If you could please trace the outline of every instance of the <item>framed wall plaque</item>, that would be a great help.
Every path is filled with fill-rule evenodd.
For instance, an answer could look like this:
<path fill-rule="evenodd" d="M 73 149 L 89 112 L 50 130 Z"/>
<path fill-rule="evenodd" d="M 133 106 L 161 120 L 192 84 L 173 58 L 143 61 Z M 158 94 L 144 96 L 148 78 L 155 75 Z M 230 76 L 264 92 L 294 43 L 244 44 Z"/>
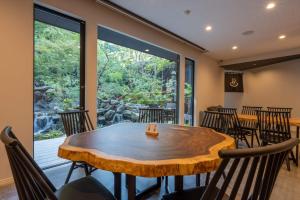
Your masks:
<path fill-rule="evenodd" d="M 233 72 L 225 72 L 225 92 L 244 92 L 243 83 L 243 73 Z"/>

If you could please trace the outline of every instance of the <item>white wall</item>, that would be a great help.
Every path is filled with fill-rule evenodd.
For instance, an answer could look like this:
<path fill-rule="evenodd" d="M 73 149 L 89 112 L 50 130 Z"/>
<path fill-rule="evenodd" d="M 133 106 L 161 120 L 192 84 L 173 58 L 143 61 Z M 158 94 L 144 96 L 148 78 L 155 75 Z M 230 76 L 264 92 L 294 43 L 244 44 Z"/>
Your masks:
<path fill-rule="evenodd" d="M 19 138 L 26 146 L 30 152 L 32 152 L 33 112 L 32 102 L 33 98 L 32 92 L 33 88 L 33 9 L 33 5 L 31 1 L 0 1 L 0 25 L 1 29 L 0 34 L 0 127 L 1 131 L 6 125 L 12 126 L 16 134 Z M 4 147 L 1 142 L 0 147 L 0 180 L 11 176 L 10 173 L 9 166 Z"/>
<path fill-rule="evenodd" d="M 292 114 L 295 116 L 300 117 L 300 59 L 291 61 L 280 63 L 261 68 L 250 70 L 244 71 L 244 93 L 225 93 L 224 101 L 224 105 L 227 106 L 240 108 L 244 105 L 254 105 L 267 107 L 268 106 L 290 107 L 294 108 Z"/>
<path fill-rule="evenodd" d="M 195 115 L 197 120 L 199 111 L 210 105 L 223 104 L 224 100 L 223 85 L 223 70 L 217 66 L 216 61 L 202 54 L 196 49 L 161 32 L 121 14 L 117 13 L 98 4 L 93 0 L 80 1 L 76 0 L 42 0 L 37 2 L 79 18 L 86 21 L 86 107 L 90 110 L 94 123 L 96 120 L 96 88 L 97 42 L 97 25 L 104 25 L 120 31 L 178 53 L 182 58 L 180 64 L 181 69 L 180 92 L 183 93 L 184 77 L 184 57 L 188 57 L 194 59 L 196 64 L 195 79 L 195 100 L 196 104 L 195 109 Z M 33 141 L 33 50 L 33 0 L 11 0 L 9 1 L 0 1 L 0 25 L 1 29 L 0 46 L 0 67 L 1 71 L 0 76 L 0 129 L 9 124 L 13 129 L 29 151 L 32 152 Z M 9 165 L 2 143 L 0 146 L 0 181 L 11 176 Z M 181 121 L 183 117 L 183 94 L 180 99 L 180 105 Z"/>

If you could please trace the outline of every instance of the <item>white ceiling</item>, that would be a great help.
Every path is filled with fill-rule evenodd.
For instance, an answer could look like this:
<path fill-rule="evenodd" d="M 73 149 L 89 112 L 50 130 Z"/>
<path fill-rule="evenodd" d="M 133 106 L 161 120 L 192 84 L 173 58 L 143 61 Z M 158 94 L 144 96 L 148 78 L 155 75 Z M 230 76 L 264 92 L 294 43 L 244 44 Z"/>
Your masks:
<path fill-rule="evenodd" d="M 276 4 L 275 8 L 271 10 L 266 10 L 265 7 L 271 1 L 263 0 L 110 0 L 113 2 L 153 22 L 203 47 L 207 49 L 212 57 L 221 60 L 230 60 L 240 58 L 257 56 L 262 54 L 291 49 L 300 47 L 300 0 L 273 0 Z M 256 33 L 244 37 L 241 33 L 248 30 L 252 30 Z M 212 32 L 206 32 L 205 30 L 206 25 L 212 25 Z M 279 34 L 284 34 L 288 37 L 282 41 L 278 39 Z M 234 51 L 230 48 L 236 44 L 239 50 Z M 183 12 L 188 9 L 192 11 L 188 16 Z"/>

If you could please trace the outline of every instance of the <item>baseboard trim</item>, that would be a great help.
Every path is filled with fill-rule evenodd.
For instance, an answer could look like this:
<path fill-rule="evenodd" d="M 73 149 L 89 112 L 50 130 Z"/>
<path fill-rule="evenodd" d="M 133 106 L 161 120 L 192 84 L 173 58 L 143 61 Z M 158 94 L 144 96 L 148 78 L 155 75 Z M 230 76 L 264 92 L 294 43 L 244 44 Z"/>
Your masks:
<path fill-rule="evenodd" d="M 0 179 L 0 186 L 3 186 L 8 185 L 14 183 L 14 181 L 13 177 L 8 177 L 10 178 Z"/>

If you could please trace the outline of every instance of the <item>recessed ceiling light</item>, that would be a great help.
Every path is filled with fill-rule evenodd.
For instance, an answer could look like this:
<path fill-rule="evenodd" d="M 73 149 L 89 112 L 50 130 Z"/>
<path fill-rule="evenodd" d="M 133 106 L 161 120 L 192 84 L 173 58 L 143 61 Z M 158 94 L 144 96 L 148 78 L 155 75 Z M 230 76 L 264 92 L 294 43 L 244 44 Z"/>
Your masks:
<path fill-rule="evenodd" d="M 187 15 L 189 15 L 191 12 L 191 10 L 188 9 L 183 12 Z"/>
<path fill-rule="evenodd" d="M 209 26 L 206 26 L 205 30 L 207 31 L 211 31 L 212 30 L 212 26 L 208 25 Z"/>
<path fill-rule="evenodd" d="M 272 9 L 277 5 L 273 2 L 271 2 L 267 4 L 266 9 L 268 9 L 268 10 Z"/>
<path fill-rule="evenodd" d="M 150 50 L 149 49 L 145 49 L 145 52 L 149 52 Z"/>
<path fill-rule="evenodd" d="M 286 37 L 286 35 L 279 35 L 279 37 L 277 38 L 281 39 L 285 39 Z"/>
<path fill-rule="evenodd" d="M 233 50 L 237 50 L 239 48 L 237 46 L 233 46 L 232 49 Z"/>

